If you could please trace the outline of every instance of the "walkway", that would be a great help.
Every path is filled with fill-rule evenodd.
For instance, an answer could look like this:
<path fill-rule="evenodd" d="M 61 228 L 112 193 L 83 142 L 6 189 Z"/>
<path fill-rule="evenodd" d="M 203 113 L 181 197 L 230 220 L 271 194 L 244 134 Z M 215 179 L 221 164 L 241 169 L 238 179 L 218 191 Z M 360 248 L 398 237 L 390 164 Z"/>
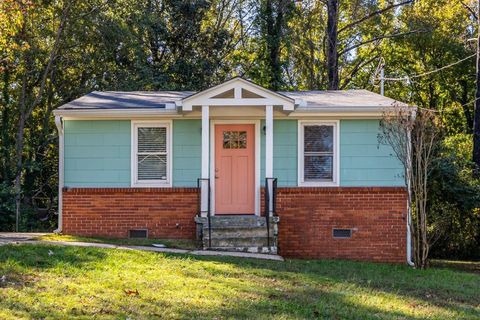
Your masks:
<path fill-rule="evenodd" d="M 168 248 L 162 248 L 150 246 L 117 245 L 100 243 L 80 242 L 55 241 L 35 240 L 33 239 L 46 234 L 44 233 L 0 233 L 0 247 L 2 244 L 17 243 L 42 244 L 55 245 L 82 247 L 89 247 L 102 248 L 126 250 L 137 250 L 155 252 L 165 253 L 188 254 L 200 256 L 224 256 L 231 257 L 250 258 L 280 261 L 284 261 L 283 257 L 277 255 L 253 253 L 217 251 L 201 250 L 192 250 Z"/>

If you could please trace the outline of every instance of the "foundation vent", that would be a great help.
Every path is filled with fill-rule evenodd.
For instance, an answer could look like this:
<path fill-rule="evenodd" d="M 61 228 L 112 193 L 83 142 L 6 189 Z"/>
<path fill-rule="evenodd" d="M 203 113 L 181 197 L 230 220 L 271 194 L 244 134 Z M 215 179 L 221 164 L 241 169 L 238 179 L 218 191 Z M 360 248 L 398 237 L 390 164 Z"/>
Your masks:
<path fill-rule="evenodd" d="M 129 238 L 145 238 L 145 240 L 148 236 L 148 232 L 147 229 L 133 229 L 129 230 Z"/>
<path fill-rule="evenodd" d="M 351 238 L 352 236 L 352 229 L 338 229 L 334 228 L 333 231 L 333 238 Z"/>

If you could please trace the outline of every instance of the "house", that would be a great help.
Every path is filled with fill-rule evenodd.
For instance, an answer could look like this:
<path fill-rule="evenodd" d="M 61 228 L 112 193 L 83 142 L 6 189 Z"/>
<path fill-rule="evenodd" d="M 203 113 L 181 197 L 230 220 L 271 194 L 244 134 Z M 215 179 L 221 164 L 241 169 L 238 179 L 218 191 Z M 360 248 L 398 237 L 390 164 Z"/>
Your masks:
<path fill-rule="evenodd" d="M 278 252 L 285 257 L 316 258 L 336 258 L 403 263 L 407 261 L 407 197 L 402 166 L 389 146 L 378 144 L 379 121 L 385 109 L 399 102 L 365 90 L 329 91 L 274 92 L 241 78 L 234 78 L 212 88 L 198 92 L 92 92 L 55 110 L 55 118 L 59 133 L 60 149 L 59 232 L 81 236 L 179 238 L 198 239 L 203 248 L 273 253 Z"/>

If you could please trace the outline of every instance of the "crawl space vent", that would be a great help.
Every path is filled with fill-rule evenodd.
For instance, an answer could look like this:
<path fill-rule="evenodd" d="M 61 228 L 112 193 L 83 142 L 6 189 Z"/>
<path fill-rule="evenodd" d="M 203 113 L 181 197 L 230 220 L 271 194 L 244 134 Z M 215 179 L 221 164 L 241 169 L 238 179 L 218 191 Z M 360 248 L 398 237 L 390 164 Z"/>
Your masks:
<path fill-rule="evenodd" d="M 352 236 L 352 229 L 333 229 L 333 238 L 351 238 Z"/>
<path fill-rule="evenodd" d="M 147 229 L 131 229 L 133 230 L 129 230 L 129 238 L 147 238 Z"/>

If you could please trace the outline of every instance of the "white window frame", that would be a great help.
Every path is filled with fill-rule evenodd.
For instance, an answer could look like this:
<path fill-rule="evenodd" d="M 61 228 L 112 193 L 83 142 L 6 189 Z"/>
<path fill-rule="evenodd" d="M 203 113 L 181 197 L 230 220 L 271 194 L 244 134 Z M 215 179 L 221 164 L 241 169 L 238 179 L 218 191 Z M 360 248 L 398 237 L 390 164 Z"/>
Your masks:
<path fill-rule="evenodd" d="M 338 187 L 340 179 L 340 122 L 337 120 L 299 120 L 298 123 L 298 186 L 309 187 Z M 333 133 L 333 168 L 332 181 L 305 181 L 304 176 L 304 127 L 309 125 L 320 125 L 331 126 L 334 128 Z"/>
<path fill-rule="evenodd" d="M 135 121 L 131 121 L 131 187 L 172 187 L 172 163 L 173 159 L 172 150 L 172 121 L 162 121 L 140 120 Z M 138 127 L 162 127 L 166 128 L 166 141 L 167 163 L 166 170 L 167 180 L 146 180 L 138 181 L 138 174 L 137 170 L 138 162 L 137 158 L 138 142 Z"/>

